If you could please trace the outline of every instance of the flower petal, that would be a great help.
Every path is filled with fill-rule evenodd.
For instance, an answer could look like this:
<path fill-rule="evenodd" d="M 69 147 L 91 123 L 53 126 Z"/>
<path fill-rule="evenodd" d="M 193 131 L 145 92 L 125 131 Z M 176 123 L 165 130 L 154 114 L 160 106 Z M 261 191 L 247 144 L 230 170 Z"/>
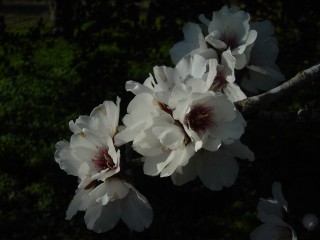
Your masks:
<path fill-rule="evenodd" d="M 120 202 L 122 201 L 113 201 L 115 202 L 110 202 L 106 205 L 103 206 L 99 204 L 97 204 L 87 209 L 84 219 L 88 229 L 92 230 L 98 233 L 100 233 L 108 231 L 115 227 L 119 220 L 121 215 L 121 209 Z"/>
<path fill-rule="evenodd" d="M 77 212 L 78 211 L 84 211 L 87 209 L 89 202 L 89 191 L 87 190 L 82 189 L 78 189 L 69 206 L 66 213 L 66 220 L 70 220 Z"/>
<path fill-rule="evenodd" d="M 121 219 L 126 223 L 129 228 L 138 232 L 142 232 L 145 228 L 149 227 L 152 221 L 153 217 L 153 212 L 151 207 L 149 203 L 145 197 L 141 195 L 138 191 L 133 188 L 131 188 L 126 198 L 123 199 L 121 203 L 122 208 L 122 212 Z"/>
<path fill-rule="evenodd" d="M 197 171 L 196 169 L 197 159 L 194 157 L 197 156 L 197 152 L 196 155 L 192 157 L 186 165 L 178 168 L 177 169 L 171 176 L 171 178 L 174 184 L 178 186 L 180 186 L 195 179 L 197 176 Z"/>
<path fill-rule="evenodd" d="M 247 146 L 243 144 L 238 140 L 237 140 L 232 143 L 233 144 L 225 145 L 224 144 L 224 148 L 228 151 L 231 152 L 234 156 L 243 159 L 248 159 L 249 161 L 253 161 L 254 159 L 254 154 Z"/>
<path fill-rule="evenodd" d="M 274 225 L 275 224 L 262 224 L 262 225 L 255 229 L 250 235 L 250 239 L 253 240 L 294 240 L 293 233 L 291 229 L 287 227 Z"/>
<path fill-rule="evenodd" d="M 286 210 L 287 210 L 288 204 L 283 195 L 282 190 L 281 183 L 278 182 L 274 182 L 272 186 L 272 191 L 274 199 Z"/>
<path fill-rule="evenodd" d="M 237 177 L 239 168 L 237 163 L 233 156 L 227 152 L 223 150 L 218 151 L 214 152 L 207 151 L 203 151 L 201 156 L 199 157 L 198 172 L 199 177 L 205 186 L 212 190 L 220 190 L 224 187 L 229 187 L 234 184 Z"/>
<path fill-rule="evenodd" d="M 154 176 L 159 174 L 164 168 L 171 160 L 172 159 L 171 152 L 173 151 L 167 151 L 169 152 L 164 152 L 161 154 L 154 156 L 148 156 L 144 158 L 144 163 L 143 170 L 146 175 Z"/>

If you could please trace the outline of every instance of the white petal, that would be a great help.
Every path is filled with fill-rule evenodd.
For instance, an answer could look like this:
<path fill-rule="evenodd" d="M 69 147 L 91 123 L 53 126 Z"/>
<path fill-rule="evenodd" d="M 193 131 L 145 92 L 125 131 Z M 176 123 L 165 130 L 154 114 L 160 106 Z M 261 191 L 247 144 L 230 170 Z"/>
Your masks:
<path fill-rule="evenodd" d="M 267 20 L 260 22 L 252 22 L 250 25 L 251 29 L 253 29 L 257 31 L 258 33 L 258 38 L 263 37 L 269 36 L 274 34 L 274 28 L 271 22 Z"/>
<path fill-rule="evenodd" d="M 106 205 L 102 206 L 103 205 L 97 204 L 87 209 L 84 219 L 88 229 L 92 230 L 98 233 L 100 233 L 108 231 L 112 229 L 118 222 L 120 218 L 121 214 L 121 210 L 120 201 L 113 201 L 115 202 L 110 202 Z"/>
<path fill-rule="evenodd" d="M 291 227 L 286 223 L 278 216 L 266 213 L 262 211 L 258 213 L 258 217 L 265 223 L 278 225 L 280 226 Z"/>
<path fill-rule="evenodd" d="M 208 88 L 208 83 L 202 80 L 203 79 L 195 78 L 191 78 L 186 81 L 186 86 L 191 88 L 192 90 L 192 92 L 201 93 L 208 91 L 209 87 Z"/>
<path fill-rule="evenodd" d="M 173 62 L 176 64 L 177 63 L 185 56 L 190 53 L 191 53 L 192 50 L 194 50 L 194 47 L 188 43 L 184 41 L 183 41 L 176 43 L 169 51 L 169 52 Z"/>
<path fill-rule="evenodd" d="M 232 54 L 229 48 L 228 50 L 224 51 L 221 56 L 221 65 L 225 66 L 224 67 L 224 72 L 227 77 L 227 78 L 233 77 L 233 81 L 232 82 L 235 80 L 234 76 L 234 72 L 236 61 L 236 60 Z M 227 80 L 230 82 L 231 82 L 228 78 Z"/>
<path fill-rule="evenodd" d="M 292 240 L 294 239 L 292 236 L 288 238 L 284 238 L 283 236 L 286 236 L 286 232 L 290 231 L 292 232 L 290 228 L 275 225 L 273 224 L 263 224 L 254 230 L 250 235 L 250 239 L 253 240 Z M 284 235 L 283 233 L 284 231 Z"/>
<path fill-rule="evenodd" d="M 200 27 L 196 24 L 192 23 L 188 23 L 184 25 L 183 29 L 185 40 L 179 42 L 172 47 L 169 51 L 172 59 L 174 63 L 176 63 L 182 59 L 185 56 L 189 54 L 193 51 L 197 49 L 201 49 L 206 48 L 206 44 Z"/>
<path fill-rule="evenodd" d="M 83 128 L 89 128 L 96 129 L 97 127 L 96 121 L 95 121 L 89 116 L 84 116 L 86 115 L 78 117 L 75 122 L 71 121 L 69 122 L 69 126 L 70 130 L 74 133 L 80 133 Z"/>
<path fill-rule="evenodd" d="M 206 41 L 215 48 L 218 49 L 226 49 L 227 47 L 226 43 L 218 39 L 221 37 L 221 33 L 217 31 L 212 31 L 214 32 L 210 32 L 205 38 Z"/>
<path fill-rule="evenodd" d="M 237 140 L 232 143 L 233 144 L 225 145 L 224 144 L 224 148 L 228 151 L 231 152 L 234 156 L 243 159 L 248 159 L 249 161 L 253 161 L 254 159 L 254 154 L 247 146 L 243 144 L 238 140 Z"/>
<path fill-rule="evenodd" d="M 284 197 L 282 192 L 281 183 L 277 182 L 274 182 L 272 186 L 272 191 L 274 199 L 285 209 L 287 210 L 288 204 Z"/>
<path fill-rule="evenodd" d="M 106 205 L 109 200 L 111 201 L 114 201 L 125 198 L 129 192 L 129 190 L 127 186 L 125 185 L 123 181 L 116 178 L 109 178 L 105 183 L 106 194 L 100 198 L 97 198 L 97 202 L 101 202 L 102 205 Z M 107 199 L 104 198 L 107 197 Z"/>
<path fill-rule="evenodd" d="M 216 123 L 225 122 L 229 122 L 236 118 L 236 110 L 234 105 L 226 96 L 221 94 L 222 95 L 215 95 L 213 99 L 212 100 L 212 104 L 214 108 L 214 120 Z"/>
<path fill-rule="evenodd" d="M 221 144 L 221 140 L 217 138 L 213 137 L 209 135 L 205 143 L 202 147 L 207 150 L 212 152 L 216 151 L 220 148 Z"/>
<path fill-rule="evenodd" d="M 89 204 L 89 191 L 82 189 L 78 189 L 69 206 L 66 213 L 66 219 L 69 220 L 78 212 L 76 211 L 82 211 L 86 210 Z"/>
<path fill-rule="evenodd" d="M 175 185 L 180 186 L 195 179 L 197 176 L 196 166 L 198 158 L 196 160 L 197 152 L 196 155 L 192 157 L 186 165 L 177 169 L 171 176 L 171 178 L 173 182 Z"/>
<path fill-rule="evenodd" d="M 186 56 L 188 57 L 183 57 L 177 64 L 175 68 L 179 74 L 182 80 L 185 80 L 190 74 L 191 69 L 191 65 L 190 56 Z"/>
<path fill-rule="evenodd" d="M 247 61 L 246 55 L 242 53 L 243 54 L 235 54 L 233 50 L 232 53 L 234 57 L 235 57 L 236 61 L 235 69 L 240 70 L 244 68 L 246 66 L 248 62 Z M 244 46 L 242 49 L 245 50 Z"/>
<path fill-rule="evenodd" d="M 200 26 L 197 24 L 192 23 L 188 23 L 184 25 L 183 30 L 184 36 L 186 41 L 197 48 L 201 48 L 205 46 L 205 43 Z"/>
<path fill-rule="evenodd" d="M 170 162 L 161 172 L 160 177 L 167 177 L 171 175 L 177 168 L 179 166 L 183 166 L 187 164 L 189 160 L 195 152 L 194 151 L 194 146 L 191 146 L 193 145 L 189 143 L 184 149 L 173 150 L 171 156 L 172 157 Z"/>
<path fill-rule="evenodd" d="M 190 72 L 192 77 L 197 78 L 201 78 L 205 72 L 206 70 L 206 60 L 200 55 L 196 54 L 191 57 L 191 67 Z"/>
<path fill-rule="evenodd" d="M 247 97 L 240 88 L 239 86 L 233 83 L 229 83 L 223 91 L 227 96 L 230 100 L 231 102 L 235 102 L 240 101 L 247 98 Z"/>
<path fill-rule="evenodd" d="M 104 142 L 104 137 L 98 135 L 98 133 L 89 129 L 83 129 L 81 133 L 75 134 L 72 135 L 70 141 L 70 146 L 71 148 L 75 148 L 80 147 L 93 150 L 94 151 L 96 150 L 97 146 L 102 146 Z"/>
<path fill-rule="evenodd" d="M 88 183 L 91 182 L 90 179 L 91 175 L 96 173 L 96 170 L 95 170 L 93 165 L 91 163 L 89 166 L 89 162 L 83 162 L 80 166 L 78 170 L 77 176 L 81 179 L 80 184 L 79 182 L 79 187 L 83 187 L 87 186 Z"/>
<path fill-rule="evenodd" d="M 153 93 L 152 89 L 149 88 L 144 85 L 141 84 L 137 82 L 133 81 L 132 82 L 131 80 L 126 82 L 126 86 L 125 86 L 127 91 L 130 91 L 136 95 L 138 95 L 142 93 L 147 93 L 151 94 Z"/>
<path fill-rule="evenodd" d="M 228 153 L 222 150 L 214 152 L 207 151 L 203 151 L 201 156 L 199 157 L 198 172 L 199 177 L 205 186 L 212 190 L 220 190 L 224 187 L 229 187 L 234 184 L 238 174 L 238 165 L 235 159 Z"/>
<path fill-rule="evenodd" d="M 208 62 L 209 68 L 209 72 L 207 78 L 207 89 L 209 89 L 212 85 L 213 81 L 215 78 L 217 74 L 217 67 L 218 63 L 216 59 L 209 59 Z"/>
<path fill-rule="evenodd" d="M 136 190 L 130 189 L 130 191 L 126 198 L 123 199 L 121 203 L 122 209 L 122 213 L 121 218 L 127 225 L 130 229 L 140 232 L 144 230 L 145 228 L 149 227 L 152 221 L 153 217 L 153 212 L 151 207 L 147 199 L 138 192 Z"/>
<path fill-rule="evenodd" d="M 81 160 L 80 160 L 72 154 L 72 149 L 70 149 L 69 144 L 69 143 L 65 141 L 61 141 L 56 144 L 56 149 L 57 149 L 54 155 L 55 159 L 55 160 L 59 165 L 60 168 L 65 171 L 69 174 L 76 176 L 77 176 L 78 171 L 82 162 Z"/>
<path fill-rule="evenodd" d="M 159 139 L 154 135 L 152 126 L 144 131 L 137 134 L 134 141 L 133 142 L 133 149 L 137 152 L 144 156 L 155 156 L 164 152 L 163 151 L 164 146 L 161 144 Z"/>
<path fill-rule="evenodd" d="M 74 147 L 72 150 L 72 154 L 82 161 L 83 162 L 87 162 L 89 164 L 92 160 L 98 153 L 98 152 L 97 148 L 93 150 L 93 149 L 82 147 Z"/>
<path fill-rule="evenodd" d="M 178 126 L 172 123 L 173 124 L 166 122 L 163 121 L 160 125 L 153 127 L 152 130 L 153 133 L 163 146 L 172 149 L 176 149 L 180 147 L 183 143 L 185 137 L 181 127 Z"/>
<path fill-rule="evenodd" d="M 158 67 L 160 66 L 155 66 L 153 69 L 154 74 L 158 84 L 159 85 L 161 90 L 166 91 L 167 91 L 172 88 L 173 84 L 175 71 L 172 68 L 164 66 Z"/>
<path fill-rule="evenodd" d="M 211 137 L 215 137 L 220 139 L 224 141 L 225 140 L 234 140 L 239 139 L 244 132 L 245 123 L 240 113 L 237 112 L 237 116 L 236 119 L 231 122 L 219 123 L 213 127 L 212 128 L 210 133 Z"/>
<path fill-rule="evenodd" d="M 267 219 L 264 219 L 266 215 L 272 215 L 276 216 L 280 218 L 283 218 L 283 211 L 282 207 L 278 204 L 278 202 L 272 199 L 260 199 L 260 200 L 257 207 L 258 213 L 258 218 L 264 222 L 268 221 L 268 217 Z"/>
<path fill-rule="evenodd" d="M 172 151 L 167 151 L 169 152 L 164 152 L 161 154 L 154 156 L 149 156 L 144 158 L 144 163 L 143 170 L 146 175 L 154 176 L 159 174 L 167 164 L 171 161 L 171 157 L 170 156 Z"/>
<path fill-rule="evenodd" d="M 206 18 L 204 14 L 200 14 L 198 17 L 199 21 L 200 21 L 204 24 L 208 26 L 210 22 L 210 20 Z"/>

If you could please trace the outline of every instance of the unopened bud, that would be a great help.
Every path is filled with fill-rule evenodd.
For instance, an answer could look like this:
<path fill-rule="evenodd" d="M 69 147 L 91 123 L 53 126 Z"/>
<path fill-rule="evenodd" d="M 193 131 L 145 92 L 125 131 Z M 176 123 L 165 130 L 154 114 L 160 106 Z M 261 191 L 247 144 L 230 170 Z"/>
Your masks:
<path fill-rule="evenodd" d="M 303 225 L 306 229 L 310 231 L 316 228 L 318 224 L 319 220 L 318 220 L 317 216 L 311 213 L 307 214 L 305 214 L 302 221 Z"/>

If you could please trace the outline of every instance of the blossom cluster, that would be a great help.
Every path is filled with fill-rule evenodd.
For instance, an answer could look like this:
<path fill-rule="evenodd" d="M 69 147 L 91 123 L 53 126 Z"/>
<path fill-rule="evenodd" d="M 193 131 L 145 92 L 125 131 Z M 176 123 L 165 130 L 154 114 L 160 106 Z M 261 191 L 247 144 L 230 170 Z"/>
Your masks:
<path fill-rule="evenodd" d="M 70 121 L 69 125 L 70 129 L 73 133 L 69 142 L 65 141 L 60 141 L 56 145 L 55 159 L 59 166 L 69 174 L 79 177 L 79 183 L 76 193 L 67 210 L 66 219 L 70 219 L 79 211 L 86 211 L 84 219 L 88 228 L 98 233 L 107 231 L 113 228 L 118 222 L 120 218 L 127 224 L 129 228 L 138 231 L 142 231 L 149 226 L 152 220 L 153 216 L 152 208 L 147 200 L 133 185 L 126 181 L 124 176 L 120 171 L 120 152 L 114 144 L 114 137 L 118 130 L 119 110 L 120 98 L 117 98 L 117 104 L 107 101 L 92 110 L 90 116 L 80 116 L 75 122 Z"/>
<path fill-rule="evenodd" d="M 68 124 L 73 134 L 69 141 L 61 141 L 56 144 L 55 160 L 64 171 L 79 178 L 79 183 L 75 195 L 68 208 L 66 218 L 70 219 L 79 211 L 85 211 L 84 219 L 88 228 L 98 232 L 104 232 L 113 228 L 120 219 L 132 230 L 141 231 L 150 226 L 153 216 L 152 209 L 147 199 L 129 181 L 121 168 L 124 162 L 120 166 L 120 147 L 125 144 L 132 147 L 141 157 L 144 173 L 150 176 L 171 177 L 173 184 L 180 186 L 193 180 L 198 177 L 207 188 L 217 191 L 234 184 L 239 170 L 237 158 L 254 161 L 254 153 L 239 140 L 245 131 L 246 122 L 241 113 L 235 107 L 235 102 L 245 99 L 248 95 L 271 89 L 284 79 L 275 62 L 278 53 L 277 40 L 273 37 L 274 29 L 270 21 L 258 22 L 250 22 L 250 15 L 241 10 L 225 6 L 218 11 L 213 12 L 211 21 L 203 15 L 198 16 L 202 24 L 188 23 L 183 26 L 184 39 L 173 46 L 169 51 L 175 67 L 155 66 L 147 79 L 142 83 L 127 81 L 125 89 L 135 95 L 127 107 L 127 111 L 119 127 L 120 97 L 116 103 L 106 101 L 94 109 L 89 116 L 82 116 Z"/>
<path fill-rule="evenodd" d="M 176 63 L 185 56 L 199 54 L 206 59 L 216 59 L 221 62 L 217 68 L 217 77 L 214 82 L 214 89 L 222 91 L 231 99 L 235 101 L 242 100 L 245 96 L 243 91 L 257 94 L 260 90 L 265 91 L 277 86 L 279 82 L 284 81 L 284 76 L 275 62 L 279 51 L 277 41 L 274 35 L 274 28 L 270 21 L 266 20 L 261 22 L 250 22 L 250 14 L 234 7 L 229 8 L 225 6 L 218 11 L 213 12 L 211 21 L 202 14 L 198 17 L 202 24 L 188 23 L 184 25 L 183 31 L 185 40 L 176 43 L 170 50 L 171 59 Z M 240 85 L 241 89 L 236 84 Z"/>

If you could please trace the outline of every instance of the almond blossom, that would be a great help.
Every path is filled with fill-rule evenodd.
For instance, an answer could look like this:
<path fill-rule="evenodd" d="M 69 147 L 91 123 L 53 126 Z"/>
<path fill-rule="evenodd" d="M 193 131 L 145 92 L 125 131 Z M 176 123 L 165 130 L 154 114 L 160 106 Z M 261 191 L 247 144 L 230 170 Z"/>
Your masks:
<path fill-rule="evenodd" d="M 273 199 L 260 199 L 257 209 L 258 209 L 258 218 L 264 223 L 253 231 L 250 236 L 250 240 L 297 240 L 297 236 L 294 230 L 289 224 L 285 222 L 284 218 L 288 213 L 288 204 L 284 197 L 282 193 L 281 186 L 280 182 L 275 182 L 272 187 Z"/>
<path fill-rule="evenodd" d="M 241 101 L 242 100 L 248 97 L 246 97 L 246 96 L 240 88 L 235 82 L 236 81 L 235 74 L 235 68 L 236 60 L 232 55 L 230 49 L 228 49 L 221 54 L 221 63 L 217 65 L 217 72 L 216 74 L 213 82 L 210 89 L 217 92 L 218 91 L 223 93 L 233 102 Z"/>
<path fill-rule="evenodd" d="M 110 230 L 116 225 L 120 218 L 127 224 L 129 228 L 137 231 L 141 231 L 148 227 L 152 220 L 152 208 L 146 199 L 130 184 L 126 180 L 124 174 L 120 172 L 120 151 L 114 144 L 114 137 L 118 131 L 119 109 L 120 98 L 117 98 L 117 105 L 110 101 L 106 101 L 94 109 L 89 116 L 80 116 L 75 122 L 71 121 L 69 124 L 70 129 L 73 133 L 69 142 L 65 141 L 61 141 L 56 144 L 55 160 L 63 170 L 70 174 L 78 177 L 80 182 L 75 195 L 69 206 L 66 219 L 70 220 L 77 211 L 85 211 L 85 221 L 88 228 L 97 232 L 104 232 Z"/>
<path fill-rule="evenodd" d="M 196 54 L 181 59 L 175 68 L 164 67 L 154 67 L 154 78 L 152 75 L 142 84 L 130 81 L 126 85 L 127 90 L 132 92 L 136 95 L 128 105 L 128 113 L 123 119 L 124 126 L 115 137 L 115 145 L 121 145 L 132 141 L 132 146 L 134 150 L 143 156 L 144 168 L 144 173 L 148 175 L 159 175 L 163 177 L 172 175 L 178 167 L 185 166 L 193 155 L 202 148 L 212 151 L 217 151 L 222 143 L 229 144 L 240 138 L 244 131 L 246 123 L 231 101 L 220 89 L 215 93 L 212 89 L 216 80 L 218 66 L 216 58 L 207 60 L 200 55 Z M 219 68 L 227 77 L 232 74 L 232 70 Z"/>
<path fill-rule="evenodd" d="M 69 142 L 65 141 L 61 141 L 56 144 L 55 160 L 63 170 L 72 175 L 79 177 L 80 181 L 79 186 L 82 187 L 95 180 L 105 181 L 104 180 L 120 171 L 120 167 L 119 163 L 120 159 L 120 151 L 116 149 L 113 143 L 113 137 L 117 132 L 119 113 L 119 106 L 120 100 L 118 97 L 117 105 L 110 101 L 106 101 L 94 109 L 89 116 L 80 116 L 75 122 L 71 121 L 69 124 L 70 129 L 73 133 Z"/>
<path fill-rule="evenodd" d="M 266 91 L 276 86 L 284 80 L 284 76 L 275 62 L 279 51 L 277 41 L 274 36 L 274 28 L 269 21 L 257 22 L 250 22 L 250 14 L 237 8 L 224 6 L 218 11 L 214 11 L 211 20 L 206 18 L 203 14 L 199 15 L 199 20 L 203 23 L 201 25 L 194 23 L 186 23 L 183 28 L 184 40 L 175 44 L 169 51 L 173 62 L 177 64 L 184 57 L 198 54 L 207 59 L 216 59 L 218 63 L 218 69 L 217 78 L 221 81 L 216 81 L 214 85 L 216 89 L 223 88 L 224 92 L 233 102 L 243 100 L 246 96 L 235 82 L 241 85 L 242 88 L 251 93 L 257 93 L 261 90 Z M 227 70 L 221 72 L 221 68 Z M 226 56 L 230 54 L 232 57 Z M 228 76 L 225 75 L 227 71 Z"/>
<path fill-rule="evenodd" d="M 120 179 L 113 177 L 104 182 L 96 182 L 84 188 L 77 189 L 76 193 L 67 210 L 66 219 L 69 220 L 79 211 L 85 211 L 84 219 L 88 229 L 92 230 L 99 233 L 108 231 L 115 227 L 120 219 L 131 229 L 140 232 L 151 225 L 153 214 L 152 208 L 146 198 L 142 195 L 130 184 Z"/>
<path fill-rule="evenodd" d="M 170 50 L 171 57 L 175 63 L 180 60 L 183 56 L 190 55 L 195 53 L 202 54 L 208 58 L 215 58 L 216 54 L 212 50 L 208 50 L 209 47 L 221 53 L 229 49 L 236 60 L 235 69 L 241 69 L 245 67 L 249 61 L 251 49 L 257 37 L 257 33 L 256 30 L 251 29 L 249 24 L 250 16 L 249 14 L 241 10 L 224 6 L 218 11 L 213 12 L 211 21 L 202 15 L 198 16 L 204 25 L 205 30 L 201 32 L 201 27 L 189 23 L 184 26 L 184 32 L 185 40 L 182 41 L 174 45 Z"/>
<path fill-rule="evenodd" d="M 277 86 L 279 82 L 283 81 L 285 79 L 279 68 L 275 62 L 279 52 L 278 45 L 276 38 L 273 36 L 274 32 L 274 28 L 270 21 L 264 21 L 262 22 L 254 22 L 250 24 L 251 28 L 257 31 L 258 35 L 250 54 L 250 59 L 246 67 L 248 70 L 246 74 L 242 77 L 241 82 L 241 86 L 248 91 L 256 94 L 260 90 L 266 91 Z"/>
<path fill-rule="evenodd" d="M 224 51 L 230 49 L 232 54 L 236 59 L 236 64 L 235 69 L 243 69 L 248 62 L 250 58 L 250 52 L 254 42 L 257 36 L 257 31 L 250 29 L 249 23 L 250 17 L 249 13 L 243 11 L 236 8 L 224 6 L 218 11 L 213 12 L 212 19 L 211 21 L 207 19 L 202 15 L 200 15 L 200 19 L 204 24 L 208 26 L 208 35 L 204 38 L 208 43 L 216 49 L 220 51 Z"/>

